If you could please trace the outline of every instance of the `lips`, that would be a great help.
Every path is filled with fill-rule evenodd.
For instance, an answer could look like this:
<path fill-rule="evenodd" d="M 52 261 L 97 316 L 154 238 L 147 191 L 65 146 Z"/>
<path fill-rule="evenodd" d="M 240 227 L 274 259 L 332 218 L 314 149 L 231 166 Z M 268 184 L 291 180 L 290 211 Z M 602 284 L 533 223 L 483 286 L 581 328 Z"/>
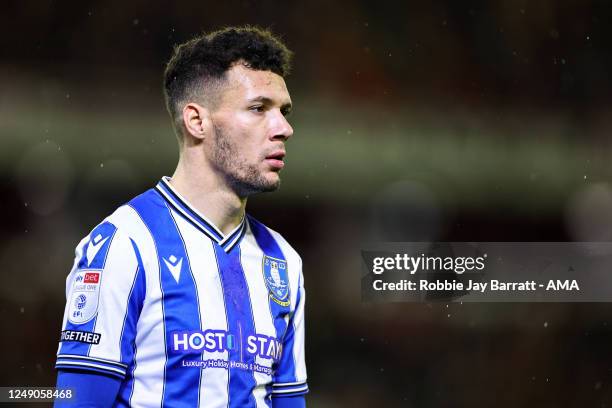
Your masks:
<path fill-rule="evenodd" d="M 283 160 L 286 154 L 287 153 L 283 150 L 279 150 L 273 152 L 265 157 L 265 160 L 272 168 L 281 170 L 284 166 L 284 162 Z"/>
<path fill-rule="evenodd" d="M 286 155 L 285 151 L 281 150 L 279 150 L 273 152 L 267 156 L 266 155 L 266 159 L 270 159 L 283 160 L 284 156 Z"/>

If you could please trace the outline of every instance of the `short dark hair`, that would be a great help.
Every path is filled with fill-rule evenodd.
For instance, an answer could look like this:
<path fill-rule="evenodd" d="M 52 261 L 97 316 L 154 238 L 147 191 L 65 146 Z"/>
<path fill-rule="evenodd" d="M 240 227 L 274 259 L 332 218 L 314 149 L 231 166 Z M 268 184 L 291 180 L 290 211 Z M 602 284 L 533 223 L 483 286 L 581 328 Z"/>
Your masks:
<path fill-rule="evenodd" d="M 164 92 L 166 107 L 173 120 L 177 137 L 182 138 L 181 128 L 182 120 L 180 104 L 193 97 L 195 91 L 201 91 L 207 89 L 212 92 L 213 85 L 224 79 L 227 71 L 236 63 L 240 61 L 250 68 L 257 70 L 271 71 L 283 77 L 288 76 L 290 69 L 290 62 L 292 54 L 282 41 L 268 30 L 252 26 L 229 27 L 216 31 L 202 34 L 182 44 L 175 46 L 173 55 L 166 66 L 164 74 Z"/>

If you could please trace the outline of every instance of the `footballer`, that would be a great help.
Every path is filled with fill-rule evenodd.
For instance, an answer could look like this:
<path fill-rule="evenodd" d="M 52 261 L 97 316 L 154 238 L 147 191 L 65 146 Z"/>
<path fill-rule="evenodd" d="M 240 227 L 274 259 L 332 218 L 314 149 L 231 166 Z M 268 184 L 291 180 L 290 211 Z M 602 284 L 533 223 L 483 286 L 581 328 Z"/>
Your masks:
<path fill-rule="evenodd" d="M 283 43 L 269 31 L 254 27 L 231 27 L 196 37 L 176 47 L 164 73 L 164 96 L 179 144 L 179 161 L 172 177 L 162 177 L 157 185 L 123 205 L 92 229 L 76 247 L 76 257 L 66 285 L 67 300 L 57 356 L 58 388 L 74 390 L 74 400 L 55 403 L 59 407 L 304 407 L 308 390 L 304 351 L 304 319 L 305 297 L 301 258 L 283 237 L 245 212 L 249 195 L 277 190 L 282 169 L 285 165 L 286 143 L 294 132 L 286 118 L 293 105 L 284 78 L 289 73 L 291 53 Z"/>

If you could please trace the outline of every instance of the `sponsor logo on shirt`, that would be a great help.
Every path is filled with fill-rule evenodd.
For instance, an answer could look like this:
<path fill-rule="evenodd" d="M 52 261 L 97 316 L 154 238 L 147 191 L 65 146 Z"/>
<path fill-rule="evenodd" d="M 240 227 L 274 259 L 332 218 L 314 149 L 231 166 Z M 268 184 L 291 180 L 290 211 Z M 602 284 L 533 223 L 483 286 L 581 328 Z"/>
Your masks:
<path fill-rule="evenodd" d="M 96 272 L 91 272 L 93 273 L 85 273 L 83 282 L 87 284 L 87 283 L 91 283 L 95 284 L 99 283 L 99 279 L 100 273 Z"/>
<path fill-rule="evenodd" d="M 103 238 L 101 234 L 97 234 L 90 242 L 88 246 L 86 252 L 87 264 L 88 268 L 92 263 L 98 253 L 108 239 L 109 237 Z"/>
<path fill-rule="evenodd" d="M 279 360 L 282 354 L 282 343 L 273 337 L 260 334 L 256 334 L 241 336 L 222 330 L 208 330 L 204 331 L 179 331 L 171 333 L 171 352 L 178 353 L 199 352 L 203 351 L 214 352 L 220 352 L 234 350 L 239 350 L 254 356 L 258 356 L 265 359 Z"/>

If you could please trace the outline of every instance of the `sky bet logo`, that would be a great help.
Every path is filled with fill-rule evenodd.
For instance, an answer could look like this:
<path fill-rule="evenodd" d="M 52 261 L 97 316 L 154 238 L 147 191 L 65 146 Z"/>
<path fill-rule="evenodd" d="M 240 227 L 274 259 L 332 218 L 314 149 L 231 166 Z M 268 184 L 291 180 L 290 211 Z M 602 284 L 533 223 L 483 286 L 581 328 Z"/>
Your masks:
<path fill-rule="evenodd" d="M 94 273 L 86 273 L 84 276 L 84 283 L 88 283 L 97 284 L 99 281 L 99 275 L 101 274 L 97 273 L 93 272 Z"/>
<path fill-rule="evenodd" d="M 189 331 L 173 332 L 171 336 L 171 350 L 176 353 L 197 352 L 207 351 L 210 352 L 220 352 L 234 350 L 239 350 L 242 346 L 240 337 L 223 330 L 208 330 L 204 331 Z M 268 359 L 280 360 L 282 352 L 282 345 L 275 337 L 271 337 L 259 334 L 246 336 L 246 346 L 243 350 L 249 354 Z"/>

